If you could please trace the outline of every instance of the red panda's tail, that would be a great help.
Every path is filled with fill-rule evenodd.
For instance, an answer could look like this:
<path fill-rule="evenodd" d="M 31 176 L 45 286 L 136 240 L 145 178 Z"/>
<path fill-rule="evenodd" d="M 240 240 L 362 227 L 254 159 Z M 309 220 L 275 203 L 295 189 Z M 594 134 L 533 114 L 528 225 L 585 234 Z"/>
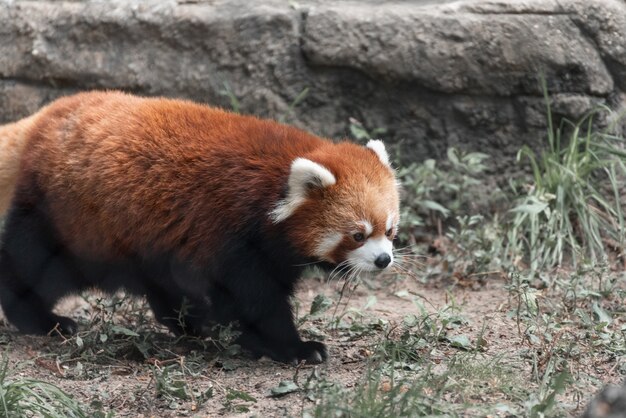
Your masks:
<path fill-rule="evenodd" d="M 0 126 L 0 218 L 5 216 L 11 202 L 16 184 L 20 161 L 23 149 L 26 142 L 26 133 L 28 129 L 34 122 L 36 116 L 31 116 L 7 125 Z"/>

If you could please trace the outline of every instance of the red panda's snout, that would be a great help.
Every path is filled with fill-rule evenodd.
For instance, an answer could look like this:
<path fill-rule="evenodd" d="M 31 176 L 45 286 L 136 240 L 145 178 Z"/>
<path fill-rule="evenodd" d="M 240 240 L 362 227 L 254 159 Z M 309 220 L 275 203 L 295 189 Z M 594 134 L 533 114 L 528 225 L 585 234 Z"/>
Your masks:
<path fill-rule="evenodd" d="M 391 266 L 393 262 L 393 253 L 392 242 L 385 236 L 373 238 L 368 239 L 366 243 L 360 247 L 348 253 L 346 260 L 352 265 L 365 271 L 381 270 Z"/>
<path fill-rule="evenodd" d="M 285 222 L 293 243 L 307 255 L 345 268 L 352 271 L 378 271 L 391 267 L 394 261 L 392 241 L 396 233 L 399 213 L 399 201 L 395 175 L 389 164 L 388 156 L 381 141 L 370 141 L 365 148 L 347 143 L 333 145 L 334 149 L 320 152 L 308 158 L 297 158 L 292 163 L 289 177 L 286 197 L 277 203 L 270 215 L 275 223 Z"/>
<path fill-rule="evenodd" d="M 383 270 L 392 266 L 394 259 L 392 242 L 396 232 L 396 223 L 397 216 L 393 211 L 386 216 L 387 220 L 385 224 L 361 220 L 357 222 L 355 228 L 348 230 L 345 234 L 328 233 L 328 237 L 336 236 L 333 243 L 330 239 L 321 241 L 325 244 L 319 246 L 316 255 L 320 258 L 335 264 L 342 264 L 360 271 L 374 271 Z"/>

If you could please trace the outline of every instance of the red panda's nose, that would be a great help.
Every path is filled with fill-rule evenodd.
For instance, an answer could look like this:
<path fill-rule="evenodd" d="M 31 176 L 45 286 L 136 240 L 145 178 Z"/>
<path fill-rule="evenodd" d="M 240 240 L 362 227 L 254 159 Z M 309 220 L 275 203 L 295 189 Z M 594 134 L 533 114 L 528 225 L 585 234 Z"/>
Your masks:
<path fill-rule="evenodd" d="M 374 263 L 377 267 L 382 269 L 388 266 L 391 261 L 391 257 L 386 253 L 382 253 L 375 259 Z"/>

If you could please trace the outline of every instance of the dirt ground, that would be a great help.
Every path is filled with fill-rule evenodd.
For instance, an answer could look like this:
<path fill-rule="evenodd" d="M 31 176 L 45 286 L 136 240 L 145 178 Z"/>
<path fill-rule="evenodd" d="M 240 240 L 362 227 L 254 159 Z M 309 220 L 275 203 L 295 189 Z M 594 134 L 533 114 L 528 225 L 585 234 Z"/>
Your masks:
<path fill-rule="evenodd" d="M 321 374 L 350 388 L 363 377 L 372 340 L 367 338 L 350 341 L 330 335 L 326 342 L 330 355 L 329 361 L 324 365 L 295 367 L 276 363 L 266 359 L 255 361 L 236 355 L 232 361 L 207 363 L 188 377 L 199 394 L 207 390 L 211 390 L 211 397 L 199 406 L 193 399 L 179 402 L 158 398 L 155 368 L 162 371 L 168 361 L 125 359 L 113 359 L 103 364 L 89 365 L 79 359 L 59 359 L 58 352 L 64 344 L 76 344 L 73 340 L 64 341 L 59 337 L 32 337 L 17 335 L 3 320 L 0 329 L 0 342 L 9 358 L 10 376 L 35 378 L 55 384 L 86 405 L 102 405 L 104 409 L 114 411 L 116 417 L 233 416 L 249 417 L 300 416 L 314 405 L 314 401 L 299 393 L 290 393 L 281 397 L 271 397 L 269 392 L 285 379 L 302 383 L 312 373 Z M 480 334 L 485 341 L 483 355 L 489 357 L 504 356 L 509 362 L 516 363 L 524 378 L 530 378 L 531 365 L 520 353 L 528 346 L 515 320 L 508 315 L 511 308 L 503 280 L 497 278 L 486 281 L 477 291 L 469 288 L 429 285 L 406 279 L 388 287 L 370 288 L 361 285 L 347 298 L 343 298 L 338 308 L 332 307 L 329 314 L 339 315 L 356 308 L 370 320 L 383 319 L 392 323 L 400 323 L 407 314 L 419 314 L 414 299 L 420 300 L 428 310 L 437 311 L 453 301 L 468 322 L 458 331 L 470 336 L 473 341 Z M 320 279 L 310 278 L 302 282 L 297 298 L 300 302 L 300 312 L 307 312 L 315 296 L 322 293 L 337 301 L 341 283 L 322 283 Z M 589 373 L 598 377 L 598 382 L 618 382 L 620 377 L 613 363 L 603 364 L 580 364 L 580 368 L 589 368 Z M 83 300 L 71 299 L 61 304 L 60 311 L 81 318 L 89 308 Z M 202 354 L 182 346 L 171 352 L 171 362 L 184 362 Z M 566 394 L 562 401 L 572 403 L 579 412 L 598 387 L 590 387 L 587 399 L 576 399 L 578 395 Z M 437 353 L 443 359 L 459 350 L 448 346 Z M 232 395 L 234 390 L 248 395 L 255 399 Z"/>

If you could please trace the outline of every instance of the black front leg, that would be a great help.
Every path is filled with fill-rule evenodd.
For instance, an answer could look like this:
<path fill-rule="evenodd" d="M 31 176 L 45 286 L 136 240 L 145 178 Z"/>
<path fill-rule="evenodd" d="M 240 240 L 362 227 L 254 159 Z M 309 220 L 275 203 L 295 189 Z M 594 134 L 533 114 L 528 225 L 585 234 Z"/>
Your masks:
<path fill-rule="evenodd" d="M 291 292 L 290 287 L 284 285 L 285 281 L 280 281 L 280 271 L 271 272 L 268 264 L 259 257 L 250 256 L 245 261 L 231 264 L 222 280 L 211 289 L 210 294 L 211 304 L 214 310 L 215 319 L 224 324 L 238 320 L 242 334 L 238 341 L 243 347 L 259 357 L 264 355 L 281 362 L 292 363 L 303 361 L 312 364 L 320 363 L 328 357 L 324 344 L 313 341 L 302 341 L 295 326 L 289 299 Z"/>

